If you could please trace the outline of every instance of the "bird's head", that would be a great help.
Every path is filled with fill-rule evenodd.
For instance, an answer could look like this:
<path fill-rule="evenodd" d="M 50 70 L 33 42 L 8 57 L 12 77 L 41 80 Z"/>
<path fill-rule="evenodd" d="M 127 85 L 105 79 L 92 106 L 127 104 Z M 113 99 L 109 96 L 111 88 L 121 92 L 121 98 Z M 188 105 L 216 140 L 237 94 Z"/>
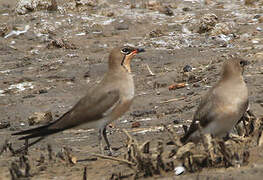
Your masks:
<path fill-rule="evenodd" d="M 223 69 L 222 71 L 223 77 L 240 76 L 242 75 L 244 71 L 244 67 L 249 64 L 248 61 L 244 60 L 240 58 L 233 58 L 229 60 L 226 60 L 223 65 Z"/>
<path fill-rule="evenodd" d="M 137 48 L 128 46 L 121 46 L 123 47 L 118 47 L 113 49 L 110 54 L 109 59 L 109 69 L 123 68 L 130 73 L 131 72 L 130 63 L 133 57 L 137 54 L 141 52 L 144 52 L 145 50 L 141 48 Z"/>

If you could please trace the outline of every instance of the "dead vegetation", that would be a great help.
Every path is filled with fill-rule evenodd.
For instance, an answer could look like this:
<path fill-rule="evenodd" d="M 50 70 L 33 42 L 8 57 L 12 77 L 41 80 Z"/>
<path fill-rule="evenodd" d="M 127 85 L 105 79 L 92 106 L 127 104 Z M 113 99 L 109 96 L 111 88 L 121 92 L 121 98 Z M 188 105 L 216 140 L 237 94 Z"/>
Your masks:
<path fill-rule="evenodd" d="M 122 164 L 126 164 L 130 169 L 130 171 L 120 171 L 112 173 L 110 179 L 116 179 L 131 178 L 136 179 L 161 175 L 170 172 L 175 172 L 177 168 L 183 166 L 188 173 L 200 172 L 204 168 L 217 168 L 240 167 L 249 164 L 250 148 L 257 146 L 261 146 L 263 142 L 262 138 L 263 124 L 262 118 L 256 118 L 249 110 L 248 112 L 237 126 L 241 124 L 244 130 L 243 133 L 239 132 L 240 136 L 232 134 L 230 136 L 227 140 L 213 138 L 207 134 L 203 134 L 201 143 L 197 144 L 190 142 L 184 145 L 180 143 L 178 134 L 174 131 L 173 127 L 163 126 L 164 131 L 162 132 L 164 135 L 169 137 L 167 141 L 158 140 L 156 146 L 152 146 L 151 141 L 147 141 L 140 143 L 125 130 L 122 130 L 127 137 L 126 148 L 123 158 L 119 157 L 103 156 L 105 155 L 94 154 L 95 157 L 116 161 Z M 2 146 L 0 152 L 0 156 L 4 153 L 11 153 L 9 154 L 15 158 L 10 162 L 9 171 L 12 179 L 28 179 L 46 170 L 50 164 L 71 167 L 78 163 L 77 158 L 72 154 L 72 150 L 70 148 L 64 147 L 58 152 L 55 153 L 50 145 L 41 152 L 38 159 L 31 157 L 26 148 L 22 148 L 19 150 L 14 150 L 11 143 L 6 140 Z M 83 174 L 83 179 L 87 179 L 87 167 L 84 167 Z"/>
<path fill-rule="evenodd" d="M 29 179 L 34 176 L 39 175 L 40 172 L 45 171 L 48 167 L 49 166 L 53 164 L 57 166 L 74 166 L 77 162 L 77 158 L 72 154 L 72 150 L 71 149 L 66 147 L 62 147 L 61 150 L 56 153 L 53 150 L 50 144 L 48 144 L 46 149 L 42 150 L 38 159 L 36 159 L 33 155 L 29 154 L 28 149 L 23 147 L 15 151 L 11 144 L 7 139 L 4 144 L 2 146 L 0 150 L 0 156 L 4 153 L 8 153 L 12 157 L 13 157 L 11 162 L 9 164 L 9 169 L 10 175 L 12 180 L 23 179 Z"/>
<path fill-rule="evenodd" d="M 170 142 L 158 141 L 157 147 L 150 147 L 150 141 L 140 143 L 125 130 L 123 131 L 126 135 L 128 139 L 126 145 L 127 151 L 123 159 L 114 158 L 103 156 L 100 158 L 105 158 L 124 163 L 129 166 L 133 171 L 128 174 L 123 175 L 123 172 L 117 172 L 112 174 L 111 179 L 120 179 L 131 176 L 135 179 L 163 174 L 166 172 L 175 171 L 176 166 L 182 166 L 186 168 L 187 172 L 193 173 L 195 172 L 199 172 L 204 168 L 217 168 L 240 167 L 249 164 L 250 148 L 262 145 L 263 118 L 257 118 L 248 111 L 242 120 L 239 122 L 246 131 L 241 135 L 230 134 L 227 140 L 215 138 L 213 138 L 208 134 L 203 134 L 201 143 L 197 144 L 190 142 L 184 145 L 179 142 L 179 137 L 172 128 L 164 127 L 164 128 L 168 134 Z"/>

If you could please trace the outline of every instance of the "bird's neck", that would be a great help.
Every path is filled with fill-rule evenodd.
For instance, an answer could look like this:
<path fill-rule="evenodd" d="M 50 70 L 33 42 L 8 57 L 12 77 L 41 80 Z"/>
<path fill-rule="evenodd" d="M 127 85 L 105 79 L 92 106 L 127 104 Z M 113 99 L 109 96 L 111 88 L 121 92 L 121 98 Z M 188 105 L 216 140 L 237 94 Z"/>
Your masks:
<path fill-rule="evenodd" d="M 109 73 L 118 74 L 123 74 L 121 75 L 128 74 L 132 74 L 131 71 L 130 67 L 126 66 L 123 65 L 123 66 L 115 68 L 111 68 L 109 69 Z"/>
<path fill-rule="evenodd" d="M 221 81 L 225 81 L 238 82 L 244 82 L 243 76 L 240 74 L 226 74 L 228 75 L 223 74 L 223 77 L 222 75 Z"/>
<path fill-rule="evenodd" d="M 109 69 L 107 73 L 106 77 L 111 77 L 115 79 L 126 79 L 130 77 L 131 75 L 132 77 L 132 73 L 128 72 L 128 70 L 127 70 L 123 67 L 119 68 Z"/>

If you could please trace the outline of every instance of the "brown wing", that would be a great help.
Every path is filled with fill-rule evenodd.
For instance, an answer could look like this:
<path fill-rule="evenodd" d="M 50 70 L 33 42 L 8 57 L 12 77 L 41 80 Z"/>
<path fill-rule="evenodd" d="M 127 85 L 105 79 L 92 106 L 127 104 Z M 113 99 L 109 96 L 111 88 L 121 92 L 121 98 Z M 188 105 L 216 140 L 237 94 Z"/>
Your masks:
<path fill-rule="evenodd" d="M 116 105 L 117 102 L 118 104 L 119 98 L 119 91 L 110 91 L 108 92 L 104 92 L 100 94 L 97 91 L 95 97 L 90 96 L 86 96 L 79 101 L 71 110 L 61 117 L 59 121 L 58 121 L 49 128 L 62 129 L 60 128 L 65 129 L 73 127 L 89 122 L 103 118 L 105 113 L 112 109 L 112 107 Z"/>
<path fill-rule="evenodd" d="M 226 120 L 239 116 L 241 117 L 245 112 L 248 106 L 248 99 L 243 102 L 241 102 L 239 106 L 237 111 L 232 109 L 231 105 L 229 106 L 226 105 L 223 96 L 222 98 L 219 92 L 213 92 L 217 90 L 221 91 L 223 89 L 220 89 L 220 90 L 215 87 L 210 90 L 206 95 L 207 96 L 203 96 L 197 110 L 196 111 L 192 122 L 189 129 L 185 135 L 185 136 L 181 138 L 182 143 L 183 142 L 187 141 L 187 139 L 192 135 L 190 134 L 194 133 L 198 128 L 197 120 L 204 129 L 211 121 L 218 119 L 222 120 Z"/>
<path fill-rule="evenodd" d="M 201 98 L 201 101 L 196 111 L 192 122 L 190 126 L 185 135 L 181 138 L 181 142 L 185 143 L 192 133 L 194 133 L 198 128 L 198 124 L 195 122 L 199 121 L 200 125 L 203 126 L 211 121 L 211 117 L 214 116 L 214 112 L 209 111 L 212 109 L 213 109 L 213 96 L 211 92 L 208 92 L 206 95 Z"/>
<path fill-rule="evenodd" d="M 108 91 L 106 92 L 102 90 L 96 91 L 96 96 L 92 96 L 93 93 L 90 93 L 79 101 L 71 110 L 66 113 L 60 118 L 54 122 L 47 125 L 32 129 L 12 134 L 16 135 L 31 134 L 19 139 L 27 139 L 35 137 L 44 136 L 51 134 L 83 124 L 89 122 L 97 120 L 104 117 L 105 113 L 111 111 L 114 106 L 119 103 L 120 99 L 119 90 Z"/>

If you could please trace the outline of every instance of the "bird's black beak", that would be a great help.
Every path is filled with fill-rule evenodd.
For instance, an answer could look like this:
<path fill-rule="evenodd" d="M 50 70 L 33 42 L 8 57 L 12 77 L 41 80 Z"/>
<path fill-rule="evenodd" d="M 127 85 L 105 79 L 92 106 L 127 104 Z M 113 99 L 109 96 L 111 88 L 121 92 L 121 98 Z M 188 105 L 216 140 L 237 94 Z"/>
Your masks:
<path fill-rule="evenodd" d="M 138 48 L 136 49 L 137 53 L 145 52 L 145 49 L 141 48 Z"/>
<path fill-rule="evenodd" d="M 242 60 L 241 59 L 240 64 L 242 67 L 246 66 L 250 64 L 250 62 L 246 60 Z"/>

